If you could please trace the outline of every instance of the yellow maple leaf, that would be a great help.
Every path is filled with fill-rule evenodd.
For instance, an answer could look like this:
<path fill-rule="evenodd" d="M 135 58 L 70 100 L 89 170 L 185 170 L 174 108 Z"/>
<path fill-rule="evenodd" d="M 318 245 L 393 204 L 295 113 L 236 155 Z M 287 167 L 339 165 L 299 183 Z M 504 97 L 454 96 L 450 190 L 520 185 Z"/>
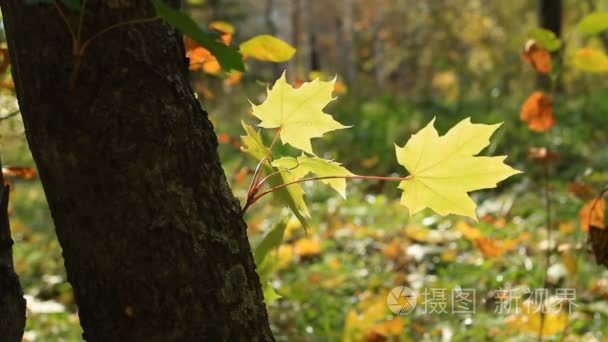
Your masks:
<path fill-rule="evenodd" d="M 444 216 L 452 213 L 477 219 L 475 211 L 476 205 L 467 193 L 475 190 L 495 187 L 499 181 L 520 172 L 503 163 L 506 156 L 485 157 L 476 155 L 489 144 L 489 138 L 500 125 L 473 124 L 468 117 L 450 129 L 445 135 L 440 136 L 434 127 L 434 119 L 424 128 L 410 138 L 404 147 L 395 146 L 398 163 L 407 169 L 410 174 L 411 178 L 400 183 L 398 187 L 404 191 L 401 198 L 401 203 L 409 209 L 410 214 L 414 214 L 427 207 Z"/>
<path fill-rule="evenodd" d="M 287 81 L 284 72 L 267 93 L 267 99 L 259 105 L 252 104 L 253 115 L 261 120 L 258 126 L 265 128 L 279 128 L 281 141 L 310 154 L 314 155 L 311 143 L 312 138 L 320 137 L 327 132 L 348 127 L 339 123 L 330 115 L 323 112 L 323 108 L 330 102 L 335 99 L 332 95 L 335 80 L 324 82 L 317 79 L 302 84 L 298 89 L 294 89 Z"/>

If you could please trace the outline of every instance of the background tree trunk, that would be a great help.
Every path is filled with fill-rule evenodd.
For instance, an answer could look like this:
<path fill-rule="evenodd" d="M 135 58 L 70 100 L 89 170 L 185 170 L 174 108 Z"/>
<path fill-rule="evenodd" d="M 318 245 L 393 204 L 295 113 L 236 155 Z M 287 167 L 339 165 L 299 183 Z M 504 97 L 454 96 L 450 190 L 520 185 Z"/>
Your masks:
<path fill-rule="evenodd" d="M 557 37 L 560 37 L 562 28 L 562 0 L 539 0 L 538 9 L 538 16 L 539 26 L 550 31 L 554 32 Z"/>
<path fill-rule="evenodd" d="M 89 341 L 139 341 L 272 340 L 259 279 L 256 272 L 238 202 L 231 193 L 218 159 L 216 137 L 206 115 L 195 98 L 189 82 L 181 35 L 161 21 L 123 26 L 112 30 L 93 41 L 82 58 L 74 89 L 70 91 L 68 84 L 75 65 L 69 33 L 56 8 L 50 5 L 27 6 L 23 0 L 1 0 L 15 84 L 28 140 L 46 195 L 63 251 L 69 281 L 73 286 L 85 339 Z M 88 0 L 82 35 L 85 39 L 113 24 L 129 20 L 154 17 L 154 11 L 149 0 L 100 1 Z M 77 26 L 78 14 L 64 9 L 73 26 Z"/>
<path fill-rule="evenodd" d="M 539 0 L 537 12 L 539 27 L 552 31 L 557 37 L 561 37 L 562 25 L 562 0 Z M 540 88 L 551 89 L 551 82 L 548 75 L 537 74 L 537 83 Z M 557 79 L 553 82 L 557 83 L 552 86 L 556 89 L 562 89 L 561 79 Z M 554 59 L 562 59 L 561 52 L 552 53 Z"/>
<path fill-rule="evenodd" d="M 0 172 L 0 337 L 2 337 L 2 341 L 13 342 L 17 342 L 21 341 L 23 335 L 25 323 L 25 314 L 26 304 L 18 278 L 14 271 L 12 252 L 12 242 L 8 216 L 9 186 L 5 185 L 2 173 Z M 0 171 L 2 168 L 2 164 L 0 160 Z"/>

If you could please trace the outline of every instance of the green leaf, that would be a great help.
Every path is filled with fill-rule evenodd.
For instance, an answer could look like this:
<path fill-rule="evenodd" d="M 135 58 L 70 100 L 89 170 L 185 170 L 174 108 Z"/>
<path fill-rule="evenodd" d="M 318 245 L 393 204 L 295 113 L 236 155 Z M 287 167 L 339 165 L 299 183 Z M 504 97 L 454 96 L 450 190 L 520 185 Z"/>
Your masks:
<path fill-rule="evenodd" d="M 529 38 L 534 39 L 536 43 L 540 45 L 544 48 L 550 51 L 556 51 L 562 46 L 562 42 L 552 31 L 540 28 L 535 28 L 528 34 Z"/>
<path fill-rule="evenodd" d="M 80 11 L 82 6 L 80 0 L 61 0 L 62 3 L 71 10 L 74 11 Z"/>
<path fill-rule="evenodd" d="M 244 57 L 251 57 L 262 61 L 279 62 L 285 62 L 292 58 L 296 50 L 290 45 L 282 40 L 270 35 L 258 35 L 244 42 L 240 46 L 240 51 Z"/>
<path fill-rule="evenodd" d="M 166 4 L 161 0 L 152 0 L 158 16 L 162 18 L 168 23 L 200 44 L 214 55 L 223 69 L 227 71 L 233 70 L 244 71 L 244 65 L 241 54 L 237 50 L 232 47 L 227 46 L 216 40 L 217 36 L 211 33 L 203 31 L 190 17 Z"/>
<path fill-rule="evenodd" d="M 256 272 L 258 273 L 262 287 L 263 292 L 264 300 L 267 305 L 271 303 L 275 300 L 282 297 L 277 294 L 272 286 L 270 281 L 275 269 L 276 263 L 276 257 L 270 256 L 265 258 L 263 262 L 259 263 L 256 262 Z"/>
<path fill-rule="evenodd" d="M 305 229 L 309 227 L 309 222 L 310 214 L 304 198 L 304 192 L 300 184 L 293 184 L 273 192 L 273 197 L 279 202 L 287 205 L 297 218 Z M 270 187 L 274 188 L 290 182 L 296 180 L 289 175 L 281 174 L 278 176 L 269 178 L 268 180 Z M 267 166 L 267 174 L 276 170 Z"/>
<path fill-rule="evenodd" d="M 273 192 L 273 196 L 275 200 L 287 206 L 294 214 L 305 228 L 309 227 L 308 219 L 310 216 L 307 206 L 304 200 L 304 192 L 299 184 L 293 184 Z M 268 153 L 268 148 L 264 145 L 259 132 L 249 125 L 242 123 L 247 135 L 241 137 L 243 144 L 241 150 L 249 155 L 258 161 L 262 160 Z M 269 178 L 268 182 L 271 188 L 277 187 L 294 180 L 293 176 L 286 174 L 280 174 Z M 266 174 L 270 174 L 278 170 L 264 162 L 264 170 Z"/>
<path fill-rule="evenodd" d="M 318 177 L 341 176 L 349 176 L 353 174 L 339 163 L 329 160 L 317 157 L 309 157 L 304 155 L 297 158 L 289 157 L 284 157 L 273 161 L 273 166 L 287 171 L 284 172 L 291 174 L 294 179 L 303 179 L 307 174 L 311 173 Z M 346 196 L 346 180 L 343 178 L 337 178 L 335 179 L 321 179 L 320 181 L 327 184 L 340 194 L 344 199 Z"/>
<path fill-rule="evenodd" d="M 271 282 L 269 282 L 262 283 L 264 301 L 267 306 L 276 300 L 283 297 L 276 293 L 276 292 L 270 283 Z"/>
<path fill-rule="evenodd" d="M 579 32 L 580 32 L 586 35 L 595 35 L 600 33 L 608 28 L 608 12 L 602 12 L 598 11 L 589 14 L 584 17 L 577 25 Z"/>
<path fill-rule="evenodd" d="M 241 136 L 242 143 L 241 150 L 252 157 L 258 161 L 262 160 L 268 153 L 268 148 L 264 145 L 261 137 L 258 131 L 257 131 L 251 126 L 241 121 L 243 127 L 247 135 Z"/>
<path fill-rule="evenodd" d="M 273 227 L 272 229 L 257 246 L 254 250 L 253 254 L 256 265 L 261 265 L 266 257 L 270 251 L 279 247 L 283 239 L 284 232 L 287 225 L 287 220 L 282 220 Z"/>

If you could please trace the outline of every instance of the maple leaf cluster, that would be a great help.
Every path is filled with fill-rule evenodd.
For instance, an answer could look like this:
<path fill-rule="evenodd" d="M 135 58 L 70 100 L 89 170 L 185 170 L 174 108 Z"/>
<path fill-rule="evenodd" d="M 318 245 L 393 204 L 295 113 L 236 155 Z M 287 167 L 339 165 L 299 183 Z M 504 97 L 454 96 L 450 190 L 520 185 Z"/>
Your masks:
<path fill-rule="evenodd" d="M 344 197 L 347 178 L 400 180 L 399 188 L 404 191 L 400 202 L 414 214 L 428 207 L 442 215 L 455 214 L 476 218 L 475 203 L 468 195 L 470 191 L 495 187 L 499 181 L 520 172 L 503 163 L 506 156 L 485 157 L 477 155 L 488 145 L 490 137 L 500 125 L 473 124 L 467 117 L 441 137 L 433 126 L 434 119 L 423 129 L 411 137 L 403 147 L 395 146 L 397 162 L 409 172 L 409 176 L 399 177 L 361 176 L 353 174 L 337 162 L 317 157 L 313 151 L 311 139 L 320 137 L 331 131 L 347 128 L 322 110 L 334 99 L 333 93 L 336 80 L 303 82 L 298 88 L 290 86 L 284 73 L 268 91 L 266 99 L 260 104 L 252 104 L 252 114 L 260 120 L 259 127 L 275 130 L 282 143 L 290 145 L 303 152 L 300 157 L 284 157 L 270 161 L 270 165 L 280 174 L 285 185 L 278 188 L 291 191 L 291 203 L 302 213 L 306 213 L 302 190 L 297 182 L 309 174 L 317 175 L 317 179 L 328 184 Z M 258 160 L 263 160 L 272 153 L 263 143 L 260 135 L 245 124 L 247 135 L 242 137 L 245 151 Z"/>

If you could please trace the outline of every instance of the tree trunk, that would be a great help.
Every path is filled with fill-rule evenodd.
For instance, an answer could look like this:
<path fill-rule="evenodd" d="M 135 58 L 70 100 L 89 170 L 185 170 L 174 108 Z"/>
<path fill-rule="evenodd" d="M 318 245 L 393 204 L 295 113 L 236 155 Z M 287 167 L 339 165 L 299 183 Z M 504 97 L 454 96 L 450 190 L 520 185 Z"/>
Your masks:
<path fill-rule="evenodd" d="M 558 37 L 561 37 L 562 25 L 562 0 L 539 0 L 537 12 L 538 18 L 538 23 L 540 27 L 551 31 Z M 548 75 L 537 74 L 537 85 L 541 88 L 548 89 L 553 88 L 558 89 L 562 89 L 562 83 L 559 78 L 554 81 L 556 84 L 552 86 L 551 81 Z M 554 59 L 562 59 L 561 52 L 556 52 L 552 54 Z"/>
<path fill-rule="evenodd" d="M 562 26 L 562 0 L 539 0 L 538 10 L 538 14 L 539 26 L 545 29 L 552 31 L 558 38 L 561 34 Z"/>
<path fill-rule="evenodd" d="M 340 53 L 344 78 L 349 86 L 354 87 L 357 85 L 357 72 L 356 53 L 354 41 L 354 0 L 344 0 L 343 7 L 341 37 L 342 35 L 343 48 Z"/>
<path fill-rule="evenodd" d="M 293 21 L 295 5 L 296 5 L 293 0 L 274 0 L 270 5 L 272 6 L 271 15 L 272 22 L 275 29 L 275 34 L 277 37 L 293 46 L 295 45 L 294 38 L 294 28 Z M 291 70 L 295 70 L 294 65 L 294 60 L 292 59 L 283 63 L 275 64 L 274 71 L 276 78 L 286 69 Z M 292 81 L 293 81 L 295 75 L 288 73 L 287 77 Z"/>
<path fill-rule="evenodd" d="M 25 323 L 25 314 L 26 304 L 18 278 L 14 271 L 12 252 L 12 243 L 8 214 L 9 186 L 4 184 L 3 174 L 0 172 L 0 335 L 3 341 L 12 342 L 17 342 L 21 341 L 23 335 Z M 0 170 L 3 166 L 0 160 Z"/>
<path fill-rule="evenodd" d="M 216 136 L 205 112 L 195 98 L 189 82 L 181 35 L 160 21 L 120 26 L 101 35 L 89 45 L 76 71 L 69 32 L 57 9 L 51 5 L 26 5 L 24 0 L 0 0 L 12 64 L 12 71 L 28 140 L 46 195 L 64 256 L 68 279 L 73 286 L 85 339 L 89 341 L 135 341 L 272 340 L 259 279 L 257 275 L 238 201 L 233 197 L 218 159 Z M 88 0 L 81 37 L 87 38 L 114 24 L 130 20 L 154 17 L 154 11 L 149 0 Z M 62 7 L 72 25 L 77 26 L 79 15 Z M 72 90 L 69 85 L 73 72 L 77 77 Z"/>

